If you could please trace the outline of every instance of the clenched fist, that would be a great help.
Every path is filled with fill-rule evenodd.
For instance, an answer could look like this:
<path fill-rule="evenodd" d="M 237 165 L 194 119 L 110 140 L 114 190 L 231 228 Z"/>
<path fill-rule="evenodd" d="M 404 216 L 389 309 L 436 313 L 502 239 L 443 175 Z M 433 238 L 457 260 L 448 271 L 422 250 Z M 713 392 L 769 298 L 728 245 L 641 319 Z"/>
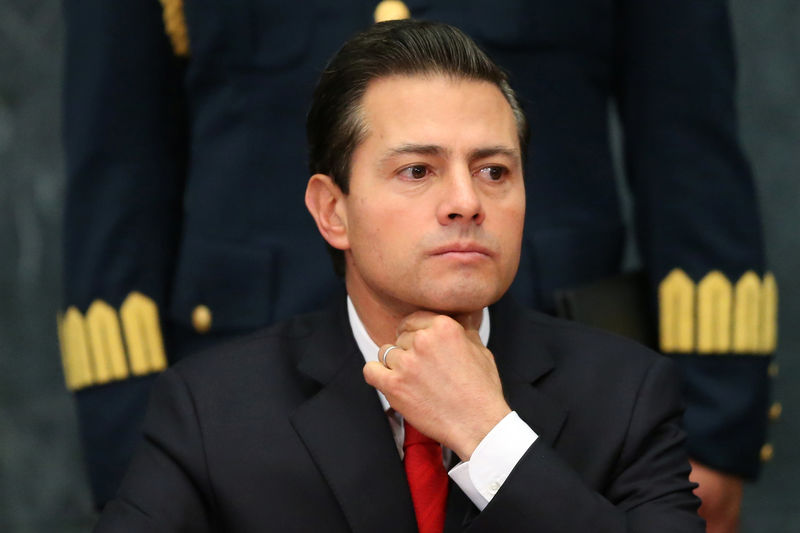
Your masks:
<path fill-rule="evenodd" d="M 425 311 L 418 311 L 406 317 L 398 328 L 397 347 L 388 354 L 385 366 L 377 362 L 366 362 L 364 373 L 366 381 L 384 394 L 392 407 L 420 431 L 451 449 L 463 460 L 469 460 L 475 448 L 491 429 L 511 411 L 504 397 L 500 380 L 492 353 L 483 346 L 476 328 L 466 319 L 461 323 L 454 318 Z M 383 345 L 379 350 L 382 355 L 392 345 Z"/>

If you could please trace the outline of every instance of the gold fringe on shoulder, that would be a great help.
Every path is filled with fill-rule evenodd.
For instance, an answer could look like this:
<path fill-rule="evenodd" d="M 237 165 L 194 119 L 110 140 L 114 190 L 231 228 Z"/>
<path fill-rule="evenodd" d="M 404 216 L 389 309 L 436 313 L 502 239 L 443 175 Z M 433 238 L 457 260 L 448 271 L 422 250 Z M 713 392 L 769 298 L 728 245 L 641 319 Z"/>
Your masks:
<path fill-rule="evenodd" d="M 660 282 L 658 294 L 659 303 L 660 349 L 665 352 L 680 353 L 723 354 L 727 353 L 746 354 L 770 354 L 775 350 L 777 339 L 777 287 L 774 276 L 769 272 L 764 275 L 763 280 L 753 271 L 745 272 L 734 285 L 721 271 L 708 272 L 697 284 L 681 269 L 675 268 Z"/>
<path fill-rule="evenodd" d="M 74 306 L 70 306 L 63 315 L 58 316 L 58 329 L 65 379 L 68 390 L 75 390 L 162 371 L 167 365 L 157 307 L 153 300 L 138 292 L 131 292 L 123 303 L 119 312 L 102 300 L 96 300 L 89 307 L 85 316 Z"/>

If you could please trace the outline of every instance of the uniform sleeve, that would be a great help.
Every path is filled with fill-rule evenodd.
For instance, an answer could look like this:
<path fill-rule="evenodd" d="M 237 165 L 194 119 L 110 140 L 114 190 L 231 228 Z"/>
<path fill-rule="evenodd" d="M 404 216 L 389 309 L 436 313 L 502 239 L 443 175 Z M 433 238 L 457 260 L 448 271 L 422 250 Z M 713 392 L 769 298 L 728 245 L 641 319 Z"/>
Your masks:
<path fill-rule="evenodd" d="M 65 82 L 63 128 L 67 181 L 64 214 L 64 309 L 58 320 L 64 370 L 68 388 L 76 392 L 81 432 L 95 501 L 100 506 L 113 495 L 137 437 L 152 376 L 167 366 L 161 312 L 167 298 L 180 229 L 182 193 L 186 166 L 186 126 L 181 91 L 181 68 L 165 30 L 162 5 L 156 0 L 127 0 L 108 2 L 93 0 L 66 0 L 64 6 L 66 22 Z"/>
<path fill-rule="evenodd" d="M 776 284 L 773 275 L 766 271 L 759 212 L 752 174 L 738 142 L 735 106 L 735 66 L 726 1 L 646 1 L 626 0 L 618 3 L 615 80 L 616 100 L 623 128 L 626 171 L 633 197 L 636 236 L 650 288 L 654 313 L 658 318 L 661 351 L 672 355 L 681 369 L 687 407 L 685 418 L 691 457 L 712 467 L 750 479 L 759 471 L 759 451 L 765 439 L 768 390 L 767 366 L 776 341 Z"/>
<path fill-rule="evenodd" d="M 537 439 L 489 503 L 465 530 L 470 533 L 497 531 L 590 531 L 598 533 L 632 533 L 705 532 L 705 524 L 696 512 L 700 502 L 692 493 L 693 485 L 688 481 L 689 467 L 685 449 L 685 434 L 681 427 L 681 405 L 674 366 L 660 357 L 650 367 L 639 384 L 639 391 L 628 419 L 628 430 L 616 463 L 612 465 L 608 483 L 601 494 L 589 487 L 570 465 L 543 439 Z"/>

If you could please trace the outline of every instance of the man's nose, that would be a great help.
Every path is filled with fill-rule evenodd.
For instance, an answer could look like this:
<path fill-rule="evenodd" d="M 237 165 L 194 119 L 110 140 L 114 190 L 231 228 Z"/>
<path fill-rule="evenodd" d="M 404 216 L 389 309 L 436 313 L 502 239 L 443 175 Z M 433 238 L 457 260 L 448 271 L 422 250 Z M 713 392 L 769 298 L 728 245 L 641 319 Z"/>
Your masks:
<path fill-rule="evenodd" d="M 469 222 L 477 224 L 481 224 L 485 216 L 480 194 L 477 188 L 477 184 L 473 176 L 468 172 L 462 172 L 445 181 L 446 185 L 442 191 L 442 198 L 439 206 L 438 217 L 440 224 L 445 225 L 461 222 Z"/>

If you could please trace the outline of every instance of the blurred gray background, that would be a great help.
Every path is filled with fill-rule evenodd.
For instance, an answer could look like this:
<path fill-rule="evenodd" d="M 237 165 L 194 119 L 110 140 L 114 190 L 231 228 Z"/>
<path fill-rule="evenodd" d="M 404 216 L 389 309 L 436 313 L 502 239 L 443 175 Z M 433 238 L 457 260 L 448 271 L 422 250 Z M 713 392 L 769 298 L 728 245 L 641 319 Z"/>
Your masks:
<path fill-rule="evenodd" d="M 77 438 L 73 403 L 63 384 L 56 335 L 55 317 L 60 299 L 60 217 L 64 184 L 59 122 L 62 37 L 61 5 L 57 0 L 0 0 L 0 532 L 86 532 L 94 521 Z M 769 2 L 731 1 L 739 58 L 739 93 L 741 137 L 755 169 L 770 262 L 780 284 L 779 374 L 773 395 L 783 403 L 783 418 L 770 429 L 776 457 L 765 467 L 761 481 L 746 488 L 742 532 L 747 533 L 800 532 L 800 495 L 796 481 L 800 474 L 800 281 L 800 99 L 800 8 L 799 0 L 773 0 Z"/>

